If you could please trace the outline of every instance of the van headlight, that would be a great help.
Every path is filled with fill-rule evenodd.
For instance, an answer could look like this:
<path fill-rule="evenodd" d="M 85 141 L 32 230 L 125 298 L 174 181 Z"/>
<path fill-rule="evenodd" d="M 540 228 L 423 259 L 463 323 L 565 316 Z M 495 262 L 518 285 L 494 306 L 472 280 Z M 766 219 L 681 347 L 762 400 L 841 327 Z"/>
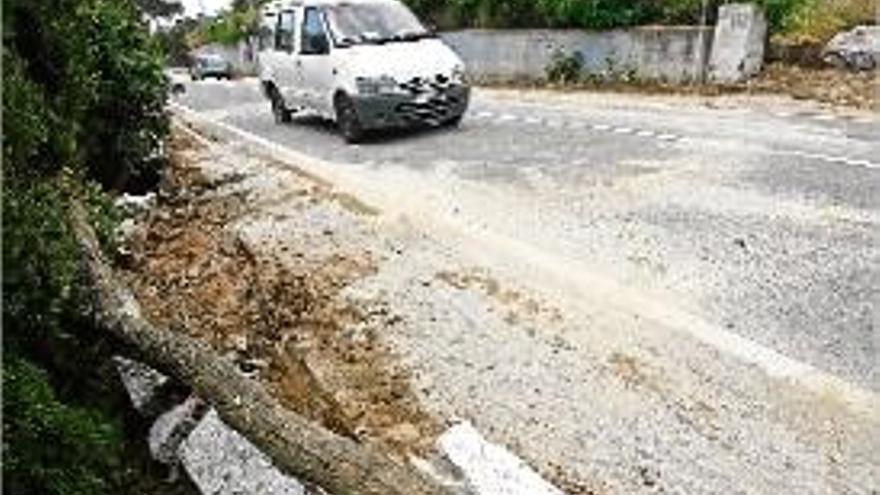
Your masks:
<path fill-rule="evenodd" d="M 468 80 L 466 71 L 463 66 L 458 66 L 454 67 L 451 74 L 451 82 L 454 84 L 467 84 Z"/>
<path fill-rule="evenodd" d="M 385 75 L 378 77 L 358 77 L 356 80 L 357 90 L 359 94 L 368 96 L 373 95 L 390 94 L 398 92 L 398 85 L 395 79 L 389 76 Z"/>

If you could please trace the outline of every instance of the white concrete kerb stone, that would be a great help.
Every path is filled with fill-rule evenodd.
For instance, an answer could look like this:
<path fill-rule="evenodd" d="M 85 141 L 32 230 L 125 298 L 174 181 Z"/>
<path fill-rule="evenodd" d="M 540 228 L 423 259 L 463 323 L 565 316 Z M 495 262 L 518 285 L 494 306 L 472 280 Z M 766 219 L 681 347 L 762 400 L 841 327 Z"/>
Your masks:
<path fill-rule="evenodd" d="M 447 459 L 460 469 L 475 495 L 564 495 L 563 492 L 545 480 L 522 460 L 504 448 L 489 442 L 468 422 L 462 422 L 450 428 L 438 439 L 438 446 Z"/>

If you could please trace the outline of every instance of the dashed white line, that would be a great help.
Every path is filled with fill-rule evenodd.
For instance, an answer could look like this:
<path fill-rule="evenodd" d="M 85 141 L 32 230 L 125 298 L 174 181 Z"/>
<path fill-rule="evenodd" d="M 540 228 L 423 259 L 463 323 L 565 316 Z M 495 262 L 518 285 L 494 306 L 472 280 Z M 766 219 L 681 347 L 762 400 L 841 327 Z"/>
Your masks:
<path fill-rule="evenodd" d="M 636 136 L 643 137 L 652 137 L 655 135 L 654 131 L 648 130 L 638 130 L 640 131 L 636 132 Z"/>
<path fill-rule="evenodd" d="M 678 139 L 680 138 L 676 135 L 672 134 L 661 134 L 657 136 L 657 139 L 665 141 L 673 141 Z"/>
<path fill-rule="evenodd" d="M 633 133 L 634 129 L 626 127 L 617 127 L 612 130 L 613 133 L 618 134 L 628 134 Z"/>
<path fill-rule="evenodd" d="M 866 159 L 851 158 L 842 156 L 838 156 L 794 150 L 780 150 L 774 152 L 774 154 L 788 156 L 794 156 L 808 159 L 840 164 L 870 169 L 880 169 L 880 163 L 871 161 Z"/>
<path fill-rule="evenodd" d="M 593 124 L 592 127 L 595 130 L 603 131 L 611 129 L 611 125 L 601 124 Z"/>

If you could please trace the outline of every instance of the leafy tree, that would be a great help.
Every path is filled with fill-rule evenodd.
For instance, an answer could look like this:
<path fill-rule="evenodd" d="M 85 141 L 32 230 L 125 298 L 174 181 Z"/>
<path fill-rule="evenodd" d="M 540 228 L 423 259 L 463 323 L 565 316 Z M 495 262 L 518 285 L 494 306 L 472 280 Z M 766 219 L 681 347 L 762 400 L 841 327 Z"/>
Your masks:
<path fill-rule="evenodd" d="M 134 486 L 124 465 L 129 460 L 120 420 L 121 392 L 111 379 L 107 358 L 114 342 L 105 340 L 86 315 L 76 247 L 65 214 L 72 197 L 87 204 L 104 241 L 109 240 L 116 218 L 108 193 L 129 188 L 132 179 L 156 173 L 158 151 L 169 126 L 164 112 L 165 84 L 159 52 L 142 25 L 141 14 L 130 0 L 3 0 L 3 237 L 3 472 L 4 492 L 11 495 L 130 493 Z"/>
<path fill-rule="evenodd" d="M 545 28 L 550 27 L 565 28 L 604 29 L 624 27 L 647 23 L 695 23 L 701 21 L 705 11 L 708 23 L 713 21 L 722 0 L 406 0 L 408 4 L 422 16 L 445 28 Z M 829 0 L 757 0 L 766 8 L 772 31 L 782 30 L 805 4 L 812 2 L 821 2 Z"/>
<path fill-rule="evenodd" d="M 178 15 L 183 14 L 183 5 L 179 1 L 159 0 L 136 0 L 137 5 L 142 12 L 151 17 L 156 18 L 169 18 Z"/>

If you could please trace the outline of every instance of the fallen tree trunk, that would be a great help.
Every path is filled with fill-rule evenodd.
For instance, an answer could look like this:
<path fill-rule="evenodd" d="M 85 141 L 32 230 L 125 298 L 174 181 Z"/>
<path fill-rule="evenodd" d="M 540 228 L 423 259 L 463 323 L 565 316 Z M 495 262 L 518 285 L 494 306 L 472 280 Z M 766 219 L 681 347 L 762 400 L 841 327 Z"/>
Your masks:
<path fill-rule="evenodd" d="M 74 204 L 71 210 L 71 223 L 95 290 L 97 316 L 99 325 L 127 344 L 137 349 L 150 364 L 188 385 L 216 409 L 224 421 L 251 441 L 270 457 L 279 469 L 303 481 L 315 484 L 335 495 L 449 495 L 459 492 L 428 478 L 411 466 L 403 465 L 375 450 L 326 430 L 285 408 L 258 384 L 242 375 L 230 360 L 222 358 L 208 345 L 179 332 L 154 326 L 141 314 L 140 307 L 133 295 L 117 278 L 103 256 L 97 239 L 82 205 Z"/>

